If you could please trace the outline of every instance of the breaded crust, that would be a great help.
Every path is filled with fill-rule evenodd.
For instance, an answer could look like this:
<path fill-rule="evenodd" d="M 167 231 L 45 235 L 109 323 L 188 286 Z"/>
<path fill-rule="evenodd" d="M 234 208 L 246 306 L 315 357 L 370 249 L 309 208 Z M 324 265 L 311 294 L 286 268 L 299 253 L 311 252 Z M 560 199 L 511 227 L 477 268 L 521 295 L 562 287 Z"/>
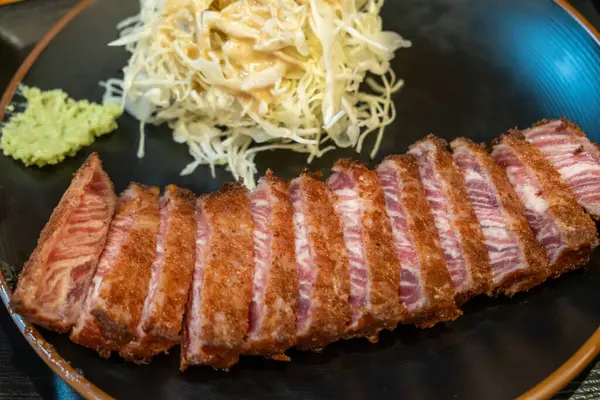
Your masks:
<path fill-rule="evenodd" d="M 130 316 L 130 310 L 124 310 L 122 306 L 113 307 L 110 314 L 102 311 L 94 313 L 98 308 L 114 304 L 129 295 L 129 282 L 124 282 L 123 292 L 117 297 L 111 298 L 111 290 L 120 291 L 117 287 L 122 281 L 127 281 L 131 275 L 128 260 L 137 261 L 136 245 L 140 244 L 142 249 L 155 248 L 158 231 L 158 189 L 131 183 L 128 188 L 121 194 L 117 202 L 116 213 L 111 223 L 105 247 L 99 261 L 82 310 L 78 320 L 71 333 L 70 338 L 74 342 L 96 350 L 104 357 L 108 357 L 112 351 L 118 351 L 120 347 L 133 338 L 134 334 L 128 331 L 129 325 L 124 323 L 114 329 L 110 334 L 106 335 L 104 331 L 105 327 L 111 327 L 118 325 L 111 319 L 113 313 L 123 310 L 125 315 Z M 146 214 L 151 214 L 154 206 L 156 215 L 155 228 L 152 223 L 146 224 L 150 230 L 155 229 L 156 234 L 142 238 L 150 232 L 143 229 L 144 221 L 148 219 Z M 141 287 L 133 288 L 134 291 L 147 289 L 148 281 L 144 283 L 137 282 Z M 145 299 L 138 293 L 132 297 L 141 297 L 142 303 Z M 142 230 L 131 236 L 133 230 Z M 146 243 L 154 237 L 154 243 Z M 142 239 L 141 243 L 135 241 Z M 135 268 L 138 273 L 140 268 Z M 116 274 L 114 268 L 118 268 Z"/>
<path fill-rule="evenodd" d="M 133 199 L 120 205 L 120 212 L 129 213 L 133 218 L 133 225 L 130 230 L 111 269 L 104 275 L 99 292 L 99 300 L 91 307 L 91 312 L 104 336 L 112 340 L 119 345 L 125 345 L 136 337 L 136 329 L 140 321 L 144 302 L 148 292 L 148 286 L 151 275 L 151 268 L 156 252 L 156 243 L 159 231 L 159 189 L 133 183 L 129 187 L 135 187 L 137 194 Z"/>
<path fill-rule="evenodd" d="M 507 276 L 498 284 L 494 287 L 493 294 L 503 294 L 509 296 L 521 291 L 526 291 L 542 283 L 549 276 L 550 272 L 544 248 L 538 243 L 526 219 L 523 208 L 518 196 L 501 166 L 494 160 L 485 147 L 465 138 L 459 138 L 454 141 L 467 146 L 487 173 L 496 189 L 504 217 L 511 234 L 516 236 L 527 265 L 527 269 L 520 269 Z"/>
<path fill-rule="evenodd" d="M 164 246 L 165 258 L 160 281 L 152 302 L 153 306 L 150 314 L 143 324 L 143 328 L 147 335 L 155 339 L 168 339 L 178 343 L 180 338 L 183 315 L 192 278 L 195 258 L 194 248 L 195 238 L 195 223 L 194 216 L 196 197 L 191 191 L 170 184 L 165 190 L 169 195 L 169 207 L 167 229 L 164 239 Z"/>
<path fill-rule="evenodd" d="M 135 340 L 120 349 L 120 355 L 129 360 L 137 362 L 149 362 L 154 355 L 167 351 L 179 343 L 181 336 L 182 322 L 194 268 L 195 252 L 188 249 L 194 249 L 195 239 L 195 221 L 194 217 L 196 198 L 191 191 L 179 188 L 174 185 L 170 185 L 165 188 L 165 193 L 161 201 L 161 245 L 164 256 L 160 265 L 154 260 L 150 289 L 145 301 L 142 319 L 138 328 L 141 332 L 137 334 Z M 164 212 L 165 226 L 162 228 Z"/>
<path fill-rule="evenodd" d="M 125 360 L 133 362 L 137 364 L 146 364 L 150 362 L 154 356 L 163 353 L 168 354 L 171 348 L 178 344 L 179 342 L 165 339 L 154 339 L 145 335 L 140 339 L 136 338 L 127 344 L 118 347 L 119 355 L 125 359 Z"/>
<path fill-rule="evenodd" d="M 69 337 L 71 341 L 78 344 L 89 348 L 95 351 L 103 358 L 109 358 L 113 351 L 118 351 L 120 346 L 114 341 L 104 336 L 98 325 L 92 316 L 85 324 L 78 327 L 76 326 L 72 331 Z"/>
<path fill-rule="evenodd" d="M 407 155 L 391 155 L 384 160 L 393 162 L 402 186 L 400 196 L 405 210 L 408 223 L 409 233 L 418 254 L 422 285 L 427 304 L 403 323 L 412 323 L 421 328 L 431 327 L 438 323 L 453 320 L 463 314 L 454 301 L 455 293 L 450 276 L 446 267 L 444 256 L 439 243 L 439 237 L 420 177 L 417 163 L 413 156 Z"/>
<path fill-rule="evenodd" d="M 441 177 L 448 200 L 454 214 L 454 226 L 459 231 L 461 246 L 472 281 L 471 288 L 463 293 L 457 293 L 456 301 L 459 305 L 476 295 L 489 292 L 492 288 L 491 268 L 489 258 L 482 231 L 468 196 L 464 178 L 454 162 L 446 141 L 431 134 L 414 145 L 424 141 L 430 141 L 436 148 L 435 168 Z"/>
<path fill-rule="evenodd" d="M 306 222 L 309 228 L 309 239 L 312 261 L 318 272 L 311 302 L 311 322 L 309 331 L 297 337 L 297 348 L 319 350 L 328 344 L 338 340 L 342 337 L 351 317 L 351 312 L 348 301 L 350 290 L 350 280 L 347 257 L 344 242 L 342 229 L 334 208 L 330 192 L 326 184 L 319 180 L 320 175 L 315 175 L 305 172 L 296 180 L 303 190 L 304 208 L 306 216 Z"/>
<path fill-rule="evenodd" d="M 272 204 L 272 214 L 270 224 L 271 243 L 270 267 L 267 274 L 267 280 L 264 298 L 264 305 L 266 309 L 258 335 L 259 340 L 249 340 L 246 353 L 263 355 L 280 360 L 290 360 L 283 353 L 289 348 L 293 346 L 296 340 L 296 304 L 298 293 L 298 278 L 295 254 L 293 219 L 293 209 L 289 194 L 289 186 L 287 182 L 274 176 L 272 171 L 268 170 L 265 177 L 261 178 L 269 188 Z"/>
<path fill-rule="evenodd" d="M 377 341 L 378 332 L 383 329 L 393 330 L 401 320 L 408 318 L 408 312 L 400 300 L 399 293 L 401 270 L 401 265 L 395 253 L 391 224 L 386 213 L 384 192 L 376 172 L 367 168 L 362 162 L 343 159 L 337 161 L 333 168 L 335 172 L 347 174 L 356 183 L 356 189 L 363 207 L 363 215 L 361 223 L 364 259 L 367 267 L 369 284 L 368 299 L 369 306 L 360 322 L 347 333 L 351 336 L 365 336 Z"/>
<path fill-rule="evenodd" d="M 99 257 L 103 248 L 110 221 L 114 213 L 116 198 L 112 182 L 104 170 L 97 153 L 92 153 L 74 175 L 71 184 L 66 190 L 39 237 L 37 246 L 24 266 L 19 278 L 17 287 L 11 298 L 11 306 L 15 311 L 35 323 L 48 329 L 60 332 L 68 332 L 76 321 L 80 307 L 84 300 Z M 101 237 L 95 245 L 96 253 L 89 264 L 77 266 L 75 270 L 69 271 L 62 285 L 67 287 L 64 293 L 60 294 L 55 286 L 48 286 L 49 258 L 53 250 L 59 245 L 71 218 L 80 206 L 86 191 L 95 191 L 92 185 L 95 180 L 103 183 L 108 186 L 104 197 L 106 209 L 106 217 L 100 222 L 103 224 Z M 75 275 L 80 275 L 75 282 Z M 52 297 L 52 302 L 47 300 Z"/>
<path fill-rule="evenodd" d="M 243 348 L 248 328 L 248 316 L 252 293 L 252 281 L 254 268 L 253 225 L 247 189 L 240 184 L 227 183 L 217 192 L 201 196 L 197 206 L 201 207 L 210 228 L 210 238 L 205 250 L 203 279 L 201 289 L 200 320 L 202 337 L 190 339 L 200 341 L 202 345 L 198 354 L 188 357 L 184 348 L 181 368 L 185 369 L 189 365 L 209 365 L 215 368 L 226 369 L 236 363 Z M 189 337 L 184 339 L 184 343 L 189 342 Z"/>
<path fill-rule="evenodd" d="M 559 174 L 545 158 L 539 150 L 525 140 L 522 134 L 517 131 L 510 131 L 495 142 L 502 141 L 513 149 L 522 163 L 534 172 L 543 193 L 548 202 L 548 209 L 560 232 L 564 243 L 567 247 L 550 268 L 553 277 L 557 277 L 564 273 L 584 265 L 588 262 L 592 251 L 598 244 L 598 234 L 594 223 L 589 215 L 587 215 L 575 199 L 566 183 L 562 180 Z"/>

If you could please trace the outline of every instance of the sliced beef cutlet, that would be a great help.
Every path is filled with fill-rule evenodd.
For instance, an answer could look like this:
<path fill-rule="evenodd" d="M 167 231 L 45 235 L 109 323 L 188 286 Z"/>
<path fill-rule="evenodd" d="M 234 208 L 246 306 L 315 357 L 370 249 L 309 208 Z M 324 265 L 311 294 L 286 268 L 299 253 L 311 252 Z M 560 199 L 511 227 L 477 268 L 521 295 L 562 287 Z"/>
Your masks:
<path fill-rule="evenodd" d="M 459 304 L 478 294 L 490 292 L 492 285 L 492 276 L 489 258 L 482 231 L 468 196 L 464 178 L 455 164 L 444 140 L 429 134 L 426 138 L 412 145 L 409 149 L 409 153 L 415 157 L 419 166 L 420 174 L 439 235 L 446 262 L 456 293 L 456 299 Z"/>
<path fill-rule="evenodd" d="M 105 248 L 100 258 L 83 310 L 71 335 L 71 339 L 77 343 L 96 349 L 105 356 L 118 349 L 135 339 L 150 281 L 160 223 L 159 208 L 159 189 L 132 183 L 119 198 L 117 205 L 117 213 L 111 224 Z"/>
<path fill-rule="evenodd" d="M 591 252 L 599 244 L 595 224 L 579 205 L 573 196 L 567 184 L 562 180 L 560 175 L 539 150 L 525 140 L 524 135 L 517 131 L 504 135 L 496 141 L 492 155 L 504 169 L 524 208 L 526 217 L 538 241 L 545 249 L 552 276 L 556 277 L 567 271 L 574 269 L 587 263 Z"/>
<path fill-rule="evenodd" d="M 399 322 L 407 317 L 407 312 L 399 297 L 401 266 L 394 249 L 392 228 L 386 213 L 384 192 L 376 172 L 369 169 L 360 162 L 344 159 L 337 162 L 333 168 L 334 174 L 328 179 L 328 184 L 335 197 L 335 208 L 342 224 L 344 241 L 349 260 L 350 278 L 350 303 L 352 311 L 352 319 L 347 332 L 348 336 L 365 336 L 374 341 L 381 329 L 393 330 Z"/>
<path fill-rule="evenodd" d="M 42 231 L 36 248 L 25 265 L 16 289 L 11 299 L 11 304 L 15 311 L 37 324 L 58 332 L 68 332 L 77 320 L 106 239 L 110 223 L 114 213 L 116 198 L 112 182 L 102 168 L 101 162 L 97 154 L 93 153 L 75 174 L 71 183 Z"/>
<path fill-rule="evenodd" d="M 517 292 L 527 290 L 543 282 L 548 276 L 550 272 L 543 247 L 538 243 L 525 218 L 524 211 L 517 195 L 504 171 L 484 148 L 465 138 L 458 138 L 451 143 L 454 160 L 464 175 L 468 194 L 482 229 L 491 264 L 494 293 L 512 296 Z"/>
<path fill-rule="evenodd" d="M 559 173 L 570 188 L 576 200 L 595 219 L 600 219 L 600 151 L 586 136 L 578 126 L 566 120 L 554 120 L 552 121 L 541 121 L 533 127 L 522 132 L 524 138 L 540 151 Z"/>
<path fill-rule="evenodd" d="M 293 207 L 290 197 L 288 183 L 275 177 L 269 170 L 266 176 L 260 179 L 258 186 L 251 194 L 251 208 L 254 225 L 254 262 L 253 293 L 250 308 L 248 336 L 245 353 L 261 355 L 282 360 L 288 360 L 284 352 L 296 342 L 296 315 L 298 291 L 298 277 L 296 265 L 293 218 Z"/>
<path fill-rule="evenodd" d="M 159 200 L 159 189 L 132 183 L 117 200 L 111 183 L 94 153 L 79 170 L 41 234 L 38 246 L 25 266 L 11 301 L 16 311 L 47 328 L 70 333 L 73 341 L 96 350 L 105 358 L 115 350 L 128 360 L 143 362 L 181 342 L 181 371 L 193 364 L 228 370 L 244 354 L 287 360 L 286 351 L 290 346 L 317 351 L 342 338 L 365 337 L 374 342 L 382 329 L 394 329 L 399 322 L 426 328 L 461 316 L 460 304 L 481 293 L 512 295 L 585 264 L 598 243 L 598 232 L 589 214 L 598 218 L 600 153 L 576 126 L 564 120 L 543 122 L 524 132 L 511 131 L 495 142 L 492 154 L 464 137 L 452 141 L 453 154 L 444 140 L 431 135 L 411 146 L 407 155 L 387 157 L 374 172 L 359 162 L 343 159 L 334 164 L 333 175 L 324 183 L 320 175 L 306 172 L 288 184 L 268 173 L 251 193 L 240 183 L 224 185 L 219 191 L 196 198 L 190 192 L 170 185 Z"/>
<path fill-rule="evenodd" d="M 254 267 L 254 227 L 248 191 L 240 184 L 227 184 L 217 192 L 201 196 L 198 200 L 196 208 L 196 257 L 193 281 L 186 312 L 181 355 L 181 370 L 191 365 L 208 365 L 218 369 L 227 369 L 236 363 L 245 346 L 245 339 L 249 328 L 248 319 L 252 294 Z"/>
<path fill-rule="evenodd" d="M 193 250 L 195 245 L 196 225 L 194 216 L 196 199 L 192 192 L 173 185 L 168 185 L 160 201 L 160 226 L 152 272 L 147 295 L 145 299 L 141 318 L 133 341 L 120 349 L 120 354 L 127 359 L 139 362 L 147 362 L 156 354 L 167 351 L 180 342 L 183 317 L 194 270 L 195 253 Z"/>
<path fill-rule="evenodd" d="M 439 237 L 420 177 L 416 160 L 410 155 L 388 156 L 376 169 L 384 191 L 387 214 L 391 223 L 396 255 L 401 264 L 401 273 L 399 295 L 410 316 L 404 323 L 413 323 L 423 328 L 432 326 L 439 322 L 443 322 L 455 319 L 462 314 L 454 301 L 455 291 L 445 261 L 444 254 L 440 246 Z"/>
<path fill-rule="evenodd" d="M 351 311 L 349 303 L 350 289 L 350 275 L 342 227 L 335 211 L 331 193 L 326 184 L 316 177 L 305 173 L 291 182 L 290 193 L 294 211 L 294 225 L 296 260 L 298 271 L 297 332 L 297 348 L 319 350 L 330 343 L 339 340 L 345 333 L 347 326 L 351 319 Z"/>

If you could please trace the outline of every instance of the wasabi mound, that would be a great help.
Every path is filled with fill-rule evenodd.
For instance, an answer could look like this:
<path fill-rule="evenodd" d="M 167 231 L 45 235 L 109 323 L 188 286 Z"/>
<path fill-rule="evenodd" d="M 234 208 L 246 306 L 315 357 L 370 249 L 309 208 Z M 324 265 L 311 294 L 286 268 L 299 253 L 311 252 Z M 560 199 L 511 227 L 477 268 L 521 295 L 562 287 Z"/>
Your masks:
<path fill-rule="evenodd" d="M 86 100 L 78 101 L 71 98 L 62 90 L 42 91 L 38 88 L 20 87 L 20 93 L 27 99 L 27 107 L 24 112 L 14 114 L 1 130 L 0 147 L 5 155 L 21 161 L 27 166 L 34 165 L 41 167 L 50 164 L 58 164 L 68 156 L 73 156 L 83 147 L 92 144 L 97 137 L 111 132 L 117 128 L 116 120 L 122 113 L 121 107 L 116 104 L 99 105 Z"/>

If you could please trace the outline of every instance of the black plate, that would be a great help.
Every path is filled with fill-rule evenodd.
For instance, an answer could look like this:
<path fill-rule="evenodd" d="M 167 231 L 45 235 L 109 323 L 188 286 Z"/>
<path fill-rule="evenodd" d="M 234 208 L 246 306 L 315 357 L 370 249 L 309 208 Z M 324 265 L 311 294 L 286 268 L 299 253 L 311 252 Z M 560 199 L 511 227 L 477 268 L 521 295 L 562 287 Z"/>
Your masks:
<path fill-rule="evenodd" d="M 90 381 L 116 398 L 223 398 L 234 396 L 253 398 L 326 398 L 505 399 L 519 395 L 551 373 L 579 348 L 600 324 L 600 252 L 596 252 L 588 268 L 572 273 L 512 299 L 475 298 L 465 306 L 465 315 L 455 322 L 427 330 L 405 327 L 382 334 L 378 345 L 359 340 L 335 343 L 320 354 L 291 351 L 291 364 L 246 357 L 227 374 L 200 367 L 178 372 L 178 350 L 143 367 L 124 363 L 117 357 L 102 361 L 94 352 L 71 343 L 66 336 L 42 331 L 44 338 Z M 392 64 L 399 77 L 406 79 L 406 86 L 396 97 L 398 120 L 388 129 L 376 162 L 386 155 L 405 152 L 406 147 L 430 131 L 449 139 L 460 135 L 487 142 L 512 126 L 524 127 L 540 119 L 565 116 L 579 124 L 593 140 L 600 141 L 600 48 L 594 38 L 558 5 L 548 0 L 388 0 L 383 11 L 385 29 L 394 30 L 413 41 L 413 48 L 400 51 Z M 136 159 L 138 123 L 130 116 L 123 116 L 118 131 L 58 166 L 41 169 L 27 168 L 6 157 L 0 157 L 0 259 L 20 267 L 35 246 L 37 236 L 77 168 L 91 151 L 98 151 L 118 191 L 131 180 L 163 187 L 171 182 L 195 190 L 197 194 L 214 190 L 231 177 L 222 169 L 213 181 L 208 168 L 199 168 L 192 176 L 180 177 L 179 172 L 190 159 L 185 146 L 175 144 L 166 129 L 151 129 L 147 137 L 146 158 Z M 93 3 L 61 32 L 38 59 L 24 83 L 45 89 L 62 88 L 75 97 L 100 101 L 102 91 L 97 82 L 118 74 L 128 56 L 121 50 L 104 46 L 117 35 L 114 27 L 119 20 L 136 12 L 136 1 L 105 0 Z M 292 178 L 305 167 L 304 156 L 277 151 L 259 157 L 261 171 L 270 166 L 281 177 Z M 326 176 L 334 160 L 346 155 L 368 161 L 367 154 L 339 150 L 313 163 L 311 169 L 322 169 Z"/>

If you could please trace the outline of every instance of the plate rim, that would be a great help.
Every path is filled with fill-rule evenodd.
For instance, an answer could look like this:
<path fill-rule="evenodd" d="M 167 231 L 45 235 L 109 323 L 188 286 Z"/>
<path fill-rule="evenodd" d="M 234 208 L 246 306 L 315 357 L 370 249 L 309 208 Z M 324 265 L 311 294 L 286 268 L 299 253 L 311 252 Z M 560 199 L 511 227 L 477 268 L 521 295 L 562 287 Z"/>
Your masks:
<path fill-rule="evenodd" d="M 34 325 L 15 312 L 10 305 L 11 291 L 0 268 L 0 298 L 16 326 L 30 346 L 49 368 L 68 384 L 79 394 L 86 399 L 112 400 L 113 398 L 82 375 L 54 350 L 53 346 L 45 340 Z M 519 396 L 516 400 L 536 400 L 549 399 L 567 385 L 585 369 L 600 354 L 600 326 L 575 353 L 550 375 L 526 392 Z M 44 35 L 27 56 L 13 76 L 0 99 L 0 122 L 4 117 L 7 109 L 18 87 L 40 55 L 63 28 L 96 0 L 81 0 L 72 8 Z M 578 11 L 566 0 L 552 0 L 577 22 L 596 42 L 600 47 L 600 32 Z"/>

